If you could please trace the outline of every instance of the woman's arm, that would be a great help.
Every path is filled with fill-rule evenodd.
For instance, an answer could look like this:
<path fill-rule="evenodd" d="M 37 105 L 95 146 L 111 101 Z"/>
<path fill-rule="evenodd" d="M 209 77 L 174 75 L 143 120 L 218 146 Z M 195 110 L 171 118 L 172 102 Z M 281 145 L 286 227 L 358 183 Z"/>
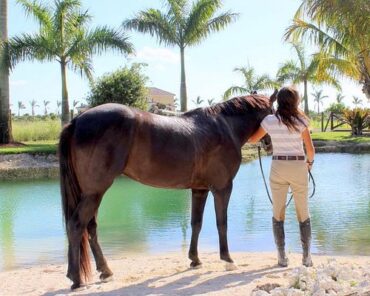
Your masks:
<path fill-rule="evenodd" d="M 307 128 L 303 131 L 302 136 L 302 138 L 306 149 L 307 159 L 307 161 L 309 169 L 311 168 L 314 160 L 315 154 L 315 148 L 314 148 L 310 133 L 310 132 L 308 128 Z"/>
<path fill-rule="evenodd" d="M 261 127 L 259 127 L 259 129 L 248 139 L 248 143 L 253 143 L 251 144 L 257 143 L 260 139 L 266 135 L 266 131 Z"/>

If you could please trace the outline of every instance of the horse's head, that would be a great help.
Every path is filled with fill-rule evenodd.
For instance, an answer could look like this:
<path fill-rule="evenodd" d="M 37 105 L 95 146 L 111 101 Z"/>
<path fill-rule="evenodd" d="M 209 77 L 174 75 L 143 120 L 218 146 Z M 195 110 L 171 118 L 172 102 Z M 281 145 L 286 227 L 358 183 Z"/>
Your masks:
<path fill-rule="evenodd" d="M 267 133 L 260 141 L 263 148 L 268 154 L 271 154 L 273 150 L 273 148 L 271 138 Z M 276 101 L 277 97 L 278 90 L 276 88 L 274 92 L 270 97 L 270 104 L 269 108 L 266 109 L 266 112 L 264 116 L 263 117 L 267 116 L 267 115 L 275 113 L 274 112 L 273 103 Z"/>

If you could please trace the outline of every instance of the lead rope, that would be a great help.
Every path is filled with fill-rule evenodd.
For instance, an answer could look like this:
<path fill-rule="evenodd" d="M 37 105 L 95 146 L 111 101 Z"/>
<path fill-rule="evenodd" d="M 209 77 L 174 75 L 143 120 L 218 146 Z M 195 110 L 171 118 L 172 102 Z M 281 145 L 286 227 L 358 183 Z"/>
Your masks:
<path fill-rule="evenodd" d="M 271 204 L 273 204 L 269 191 L 265 177 L 262 164 L 261 155 L 261 148 L 259 144 L 258 146 L 258 154 L 260 167 L 264 183 L 267 195 L 269 199 Z M 316 186 L 315 181 L 311 172 L 312 171 L 308 171 L 309 175 L 309 182 L 311 179 L 313 186 L 313 190 L 309 198 L 310 199 L 314 196 L 316 188 Z M 289 200 L 286 205 L 286 209 L 288 207 L 293 198 L 293 195 L 290 191 L 290 196 Z"/>

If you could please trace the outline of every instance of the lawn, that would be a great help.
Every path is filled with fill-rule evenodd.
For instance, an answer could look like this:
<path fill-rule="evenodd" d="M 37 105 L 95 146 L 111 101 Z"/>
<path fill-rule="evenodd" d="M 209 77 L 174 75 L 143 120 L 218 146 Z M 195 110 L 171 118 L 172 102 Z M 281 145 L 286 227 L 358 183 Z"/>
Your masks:
<path fill-rule="evenodd" d="M 53 140 L 51 141 L 41 141 L 23 142 L 22 145 L 8 146 L 0 146 L 0 154 L 10 154 L 29 153 L 33 154 L 36 153 L 55 154 L 57 150 L 57 141 Z"/>
<path fill-rule="evenodd" d="M 351 136 L 350 132 L 341 132 L 337 131 L 339 132 L 313 132 L 312 135 L 312 139 L 315 140 L 332 141 L 345 142 L 360 143 L 364 143 L 366 142 L 370 143 L 370 135 L 368 132 L 367 136 L 362 136 L 354 137 L 356 136 Z"/>

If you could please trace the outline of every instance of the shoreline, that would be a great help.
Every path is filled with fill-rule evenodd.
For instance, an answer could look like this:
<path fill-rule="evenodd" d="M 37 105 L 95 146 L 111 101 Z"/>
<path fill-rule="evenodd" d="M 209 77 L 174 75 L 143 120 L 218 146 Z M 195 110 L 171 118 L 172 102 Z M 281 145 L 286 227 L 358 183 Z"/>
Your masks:
<path fill-rule="evenodd" d="M 0 154 L 0 181 L 26 180 L 47 179 L 57 179 L 59 176 L 59 164 L 57 155 L 53 154 L 32 154 L 22 153 L 20 154 Z M 325 141 L 315 140 L 314 145 L 317 153 L 352 153 L 356 154 L 361 153 L 370 153 L 370 143 L 357 143 L 329 141 Z M 258 158 L 257 147 L 249 144 L 242 147 L 242 163 L 252 161 Z M 263 151 L 262 151 L 262 156 L 267 154 Z"/>
<path fill-rule="evenodd" d="M 258 253 L 236 253 L 232 254 L 238 269 L 231 271 L 226 271 L 224 262 L 220 261 L 218 253 L 205 252 L 200 254 L 203 265 L 198 269 L 190 269 L 188 259 L 181 252 L 156 255 L 129 255 L 113 260 L 107 259 L 114 274 L 114 280 L 105 284 L 98 280 L 98 275 L 94 270 L 91 282 L 80 291 L 70 292 L 71 283 L 65 276 L 67 268 L 65 264 L 51 264 L 0 272 L 0 287 L 1 295 L 80 295 L 104 295 L 108 296 L 125 295 L 236 295 L 308 295 L 297 289 L 292 289 L 292 283 L 301 275 L 306 276 L 312 274 L 316 276 L 324 273 L 329 264 L 329 274 L 339 273 L 336 282 L 342 286 L 333 286 L 337 293 L 332 295 L 370 295 L 370 275 L 368 271 L 370 267 L 370 256 L 335 256 L 313 255 L 314 267 L 306 268 L 301 266 L 301 255 L 294 253 L 288 254 L 290 262 L 288 268 L 281 268 L 276 265 L 276 252 Z M 274 294 L 274 289 L 270 294 L 262 289 L 268 289 L 279 285 L 278 290 L 285 289 L 286 293 Z M 339 280 L 344 269 L 347 279 Z M 306 287 L 306 291 L 312 288 Z M 317 287 L 311 289 L 322 289 Z M 343 282 L 348 281 L 348 285 Z M 291 294 L 286 294 L 289 290 Z"/>

